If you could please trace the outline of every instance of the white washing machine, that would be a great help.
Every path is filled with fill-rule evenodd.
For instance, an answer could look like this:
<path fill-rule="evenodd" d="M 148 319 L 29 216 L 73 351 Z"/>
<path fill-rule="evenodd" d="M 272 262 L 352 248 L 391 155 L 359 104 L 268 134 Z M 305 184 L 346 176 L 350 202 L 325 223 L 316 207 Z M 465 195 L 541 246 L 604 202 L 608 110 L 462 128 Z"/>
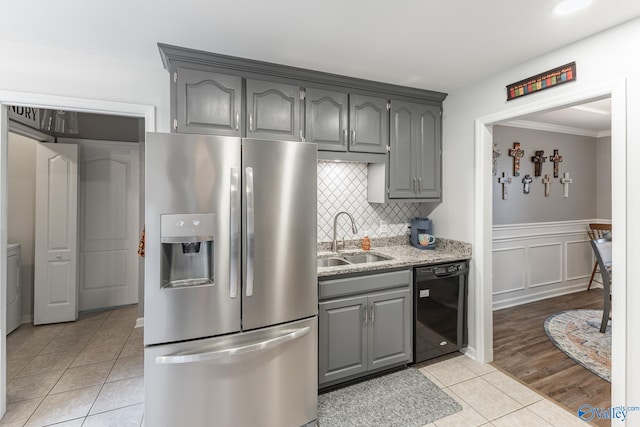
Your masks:
<path fill-rule="evenodd" d="M 21 323 L 21 304 L 21 244 L 7 244 L 7 308 L 6 329 L 8 334 L 17 328 Z"/>

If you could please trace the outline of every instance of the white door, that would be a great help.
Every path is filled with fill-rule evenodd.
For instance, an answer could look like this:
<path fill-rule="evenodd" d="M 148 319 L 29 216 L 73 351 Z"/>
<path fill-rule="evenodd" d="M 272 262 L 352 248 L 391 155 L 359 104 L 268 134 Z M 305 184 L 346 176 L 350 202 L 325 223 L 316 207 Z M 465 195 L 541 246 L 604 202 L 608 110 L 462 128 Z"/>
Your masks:
<path fill-rule="evenodd" d="M 76 281 L 77 253 L 77 146 L 73 144 L 37 144 L 36 155 L 36 224 L 34 272 L 34 324 L 39 324 L 72 321 L 77 317 Z"/>
<path fill-rule="evenodd" d="M 80 198 L 79 297 L 79 311 L 138 303 L 138 257 L 137 252 L 139 235 L 138 216 L 139 199 L 138 194 L 138 144 L 103 141 L 80 141 Z"/>

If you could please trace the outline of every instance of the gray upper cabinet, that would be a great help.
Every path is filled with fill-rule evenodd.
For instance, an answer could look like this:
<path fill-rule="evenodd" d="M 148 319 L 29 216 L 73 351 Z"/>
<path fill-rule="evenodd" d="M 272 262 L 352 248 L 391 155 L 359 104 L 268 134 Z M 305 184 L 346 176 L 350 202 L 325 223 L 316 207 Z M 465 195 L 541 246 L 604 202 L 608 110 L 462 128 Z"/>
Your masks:
<path fill-rule="evenodd" d="M 247 125 L 246 136 L 254 138 L 289 140 L 301 141 L 300 110 L 301 93 L 300 86 L 277 83 L 266 81 L 247 79 L 246 84 Z"/>
<path fill-rule="evenodd" d="M 386 154 L 387 150 L 389 129 L 388 101 L 383 98 L 353 94 L 349 94 L 350 111 L 349 116 L 350 127 L 349 144 L 349 150 L 353 152 L 374 153 Z"/>
<path fill-rule="evenodd" d="M 425 105 L 392 100 L 391 105 L 391 116 L 389 184 L 389 198 L 441 199 L 441 110 L 440 106 Z"/>
<path fill-rule="evenodd" d="M 339 151 L 343 152 L 347 151 L 348 117 L 348 97 L 347 93 L 326 90 L 313 88 L 306 88 L 305 93 L 305 141 L 319 144 L 317 149 L 328 151 Z"/>
<path fill-rule="evenodd" d="M 241 97 L 242 81 L 241 77 L 185 68 L 178 68 L 174 81 L 176 85 L 177 111 L 177 116 L 173 126 L 175 131 L 182 133 L 212 134 L 230 136 L 241 136 Z"/>

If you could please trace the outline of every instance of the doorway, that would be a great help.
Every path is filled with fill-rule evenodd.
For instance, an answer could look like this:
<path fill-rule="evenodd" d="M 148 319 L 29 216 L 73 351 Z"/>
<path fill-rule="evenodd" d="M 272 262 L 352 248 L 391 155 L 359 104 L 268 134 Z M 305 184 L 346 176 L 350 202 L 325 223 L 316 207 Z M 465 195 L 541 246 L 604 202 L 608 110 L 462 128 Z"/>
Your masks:
<path fill-rule="evenodd" d="M 144 125 L 146 132 L 153 132 L 155 128 L 155 108 L 149 105 L 131 104 L 101 100 L 85 99 L 17 92 L 0 91 L 0 251 L 0 391 L 0 414 L 4 414 L 6 410 L 6 324 L 6 294 L 7 244 L 7 163 L 8 141 L 8 105 L 22 105 L 35 108 L 44 108 L 141 118 L 145 120 Z M 139 290 L 139 301 L 143 301 L 143 291 L 142 286 Z M 143 313 L 143 305 L 139 303 L 139 319 Z M 143 224 L 143 209 L 139 219 Z M 141 267 L 139 274 L 144 274 Z"/>
<path fill-rule="evenodd" d="M 508 120 L 530 113 L 547 111 L 567 106 L 577 105 L 596 99 L 611 97 L 612 103 L 612 128 L 611 135 L 612 169 L 612 186 L 615 190 L 612 195 L 612 220 L 617 230 L 617 238 L 613 242 L 614 260 L 620 273 L 617 278 L 619 286 L 612 302 L 620 319 L 626 319 L 627 313 L 625 305 L 626 293 L 626 224 L 627 202 L 626 179 L 627 173 L 625 155 L 627 145 L 626 132 L 626 88 L 624 80 L 605 85 L 576 91 L 567 95 L 550 98 L 513 108 L 502 112 L 476 119 L 476 137 L 475 174 L 476 182 L 474 247 L 478 248 L 476 252 L 476 269 L 474 278 L 477 290 L 476 299 L 476 327 L 477 359 L 482 362 L 493 361 L 492 258 L 492 160 L 491 156 L 493 125 Z M 613 331 L 612 346 L 612 402 L 623 403 L 627 384 L 626 373 L 626 322 L 622 320 Z"/>
<path fill-rule="evenodd" d="M 595 407 L 610 407 L 611 384 L 574 361 L 553 344 L 545 332 L 545 319 L 563 312 L 585 315 L 588 310 L 601 310 L 603 305 L 602 288 L 586 291 L 594 261 L 586 230 L 589 223 L 611 221 L 610 97 L 600 100 L 544 113 L 529 114 L 493 126 L 493 143 L 502 153 L 495 158 L 497 170 L 493 178 L 493 263 L 493 302 L 494 364 L 531 388 L 577 413 L 579 405 L 587 402 Z M 512 147 L 517 143 L 524 152 L 520 162 L 519 177 L 513 173 L 514 155 L 521 155 Z M 502 186 L 498 181 L 504 171 L 511 181 L 502 179 L 507 192 L 503 199 Z M 593 339 L 606 339 L 594 326 Z M 566 172 L 571 177 L 564 186 L 561 181 Z M 547 186 L 542 182 L 545 176 L 549 177 Z"/>

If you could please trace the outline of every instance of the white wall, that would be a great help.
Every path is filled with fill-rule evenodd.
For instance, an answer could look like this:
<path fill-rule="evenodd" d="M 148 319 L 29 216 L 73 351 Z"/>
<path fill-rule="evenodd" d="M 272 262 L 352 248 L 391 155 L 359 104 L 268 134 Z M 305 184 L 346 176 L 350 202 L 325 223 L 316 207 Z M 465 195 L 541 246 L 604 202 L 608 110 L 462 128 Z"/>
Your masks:
<path fill-rule="evenodd" d="M 475 240 L 474 218 L 475 210 L 475 119 L 504 112 L 548 99 L 557 99 L 574 94 L 580 90 L 587 90 L 602 86 L 603 82 L 626 79 L 626 105 L 627 171 L 626 182 L 630 183 L 628 194 L 620 194 L 618 189 L 613 188 L 614 197 L 627 198 L 627 238 L 629 242 L 637 241 L 640 236 L 640 223 L 631 219 L 640 217 L 640 199 L 634 193 L 633 182 L 640 182 L 640 169 L 635 164 L 640 157 L 640 144 L 634 143 L 640 140 L 640 97 L 640 56 L 631 53 L 637 51 L 637 42 L 640 38 L 640 19 L 629 23 L 549 54 L 542 56 L 450 94 L 445 101 L 443 131 L 443 187 L 444 196 L 442 205 L 435 209 L 430 217 L 437 223 L 441 233 L 455 239 L 475 242 L 476 246 L 483 243 Z M 512 83 L 572 61 L 577 61 L 577 81 L 511 101 L 507 103 L 505 86 Z M 640 271 L 632 267 L 640 257 L 640 246 L 627 244 L 627 269 L 618 276 L 626 279 L 627 283 L 640 283 Z M 640 402 L 640 384 L 632 384 L 629 380 L 624 391 L 625 402 Z M 624 372 L 627 378 L 640 378 L 640 367 L 629 362 L 625 367 L 617 366 L 614 370 L 614 385 L 617 372 Z M 629 339 L 626 343 L 626 360 L 640 360 L 640 343 Z M 627 313 L 627 330 L 640 330 L 640 311 L 630 309 Z M 475 306 L 479 296 L 473 276 L 470 285 L 470 319 L 477 319 Z M 627 301 L 640 301 L 640 287 L 626 286 Z M 470 332 L 470 347 L 476 347 L 478 338 L 472 324 Z M 482 154 L 490 162 L 490 153 Z M 481 50 L 491 46 L 478 46 Z M 484 215 L 491 212 L 483 208 Z M 618 393 L 617 398 L 624 397 Z"/>
<path fill-rule="evenodd" d="M 152 105 L 156 107 L 156 131 L 169 132 L 169 76 L 167 71 L 163 68 L 159 53 L 157 57 L 157 62 L 149 63 L 90 55 L 59 49 L 45 48 L 35 45 L 19 44 L 0 41 L 0 55 L 3 59 L 0 63 L 0 90 L 24 92 L 137 104 Z M 157 51 L 156 45 L 148 47 Z"/>
<path fill-rule="evenodd" d="M 36 141 L 13 133 L 9 133 L 8 160 L 8 243 L 21 243 L 21 285 L 22 313 L 23 321 L 30 321 L 33 308 L 34 247 L 35 237 L 35 173 Z"/>

